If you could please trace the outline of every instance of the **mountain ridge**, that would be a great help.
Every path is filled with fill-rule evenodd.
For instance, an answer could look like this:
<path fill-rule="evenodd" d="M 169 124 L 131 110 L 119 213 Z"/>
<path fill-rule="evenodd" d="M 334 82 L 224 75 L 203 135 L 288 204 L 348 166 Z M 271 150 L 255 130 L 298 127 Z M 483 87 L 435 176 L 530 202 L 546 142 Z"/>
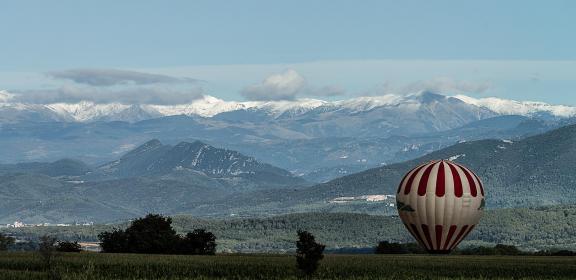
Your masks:
<path fill-rule="evenodd" d="M 22 220 L 30 222 L 89 221 L 103 221 L 140 216 L 150 212 L 175 213 L 186 210 L 189 206 L 243 192 L 261 189 L 269 189 L 285 187 L 297 188 L 304 187 L 309 183 L 285 170 L 256 160 L 235 151 L 213 147 L 200 141 L 184 142 L 174 145 L 164 145 L 159 140 L 153 139 L 127 152 L 118 160 L 92 168 L 79 161 L 66 159 L 50 163 L 24 163 L 8 165 L 0 165 L 0 221 Z"/>
<path fill-rule="evenodd" d="M 409 104 L 415 104 L 415 101 L 426 102 L 432 101 L 440 96 L 458 100 L 481 109 L 489 110 L 496 115 L 512 115 L 535 116 L 539 114 L 547 114 L 553 117 L 563 118 L 576 116 L 576 107 L 561 105 L 553 105 L 541 102 L 508 100 L 494 97 L 478 98 L 462 95 L 449 96 L 426 91 L 405 95 L 390 94 L 379 96 L 358 97 L 344 100 L 330 101 L 315 99 L 302 99 L 287 101 L 226 101 L 212 96 L 206 95 L 188 104 L 167 105 L 129 104 L 112 103 L 104 104 L 84 101 L 75 103 L 30 104 L 13 101 L 14 96 L 8 92 L 0 90 L 0 114 L 4 110 L 11 110 L 12 114 L 25 114 L 44 115 L 44 119 L 69 122 L 114 121 L 118 120 L 132 122 L 165 116 L 184 115 L 211 118 L 223 113 L 246 110 L 262 112 L 274 119 L 291 118 L 303 115 L 313 111 L 326 111 L 345 110 L 351 113 L 366 112 L 378 107 L 394 107 Z M 7 117 L 0 120 L 9 121 Z"/>
<path fill-rule="evenodd" d="M 52 161 L 63 158 L 77 158 L 92 165 L 109 162 L 147 140 L 156 139 L 175 145 L 182 141 L 200 140 L 213 146 L 234 150 L 303 176 L 309 181 L 323 182 L 351 172 L 410 159 L 458 142 L 490 138 L 513 139 L 538 133 L 576 121 L 576 118 L 567 118 L 566 107 L 547 107 L 539 103 L 527 109 L 520 103 L 509 107 L 527 116 L 513 117 L 501 114 L 515 111 L 492 111 L 503 107 L 488 108 L 486 104 L 425 91 L 414 94 L 361 97 L 336 101 L 323 101 L 315 99 L 304 99 L 288 101 L 248 102 L 232 102 L 206 96 L 192 104 L 174 105 L 111 105 L 112 112 L 107 111 L 104 104 L 82 103 L 69 108 L 73 115 L 62 116 L 40 104 L 21 105 L 24 111 L 17 112 L 19 106 L 10 106 L 9 98 L 0 98 L 0 147 L 0 162 L 6 163 L 28 161 Z"/>
<path fill-rule="evenodd" d="M 484 140 L 464 142 L 439 150 L 413 160 L 378 167 L 311 186 L 286 184 L 275 186 L 245 177 L 231 175 L 224 177 L 197 169 L 188 168 L 172 169 L 179 164 L 189 167 L 204 144 L 200 142 L 166 145 L 157 140 L 151 140 L 125 154 L 130 159 L 143 159 L 125 167 L 138 169 L 127 176 L 112 176 L 103 180 L 89 180 L 97 171 L 73 180 L 32 173 L 0 174 L 0 220 L 4 221 L 18 217 L 31 221 L 56 221 L 60 220 L 105 221 L 142 215 L 150 211 L 169 214 L 189 214 L 201 217 L 224 217 L 229 216 L 252 217 L 267 216 L 297 212 L 347 212 L 381 214 L 395 214 L 393 195 L 402 176 L 418 163 L 436 159 L 448 159 L 465 165 L 475 171 L 482 180 L 487 196 L 487 207 L 492 208 L 542 206 L 574 203 L 576 199 L 576 175 L 572 172 L 576 166 L 576 160 L 573 156 L 576 151 L 576 124 L 519 140 Z M 191 151 L 185 161 L 178 157 L 172 157 L 171 150 L 176 152 Z M 149 171 L 150 163 L 165 163 L 169 168 Z M 219 159 L 229 159 L 226 150 L 222 149 Z M 207 165 L 199 165 L 213 171 L 212 161 Z"/>
<path fill-rule="evenodd" d="M 217 148 L 197 140 L 193 142 L 180 142 L 175 145 L 164 145 L 157 139 L 148 141 L 123 155 L 120 159 L 99 166 L 95 171 L 96 175 L 100 172 L 112 178 L 124 178 L 144 176 L 157 176 L 166 175 L 176 171 L 183 171 L 188 170 L 200 172 L 211 178 L 242 177 L 257 181 L 267 181 L 271 184 L 285 184 L 289 182 L 293 184 L 302 184 L 306 182 L 290 173 L 290 172 L 266 163 L 262 163 L 253 158 L 232 150 Z"/>
<path fill-rule="evenodd" d="M 198 208 L 196 214 L 220 212 L 224 215 L 228 213 L 241 213 L 245 215 L 255 215 L 250 209 L 254 207 L 269 214 L 308 211 L 312 209 L 319 211 L 338 211 L 344 209 L 348 211 L 376 213 L 385 213 L 384 202 L 379 205 L 371 204 L 334 204 L 329 201 L 339 197 L 359 197 L 367 195 L 394 195 L 402 176 L 419 163 L 440 159 L 447 159 L 463 164 L 476 172 L 483 182 L 486 193 L 486 203 L 490 208 L 523 207 L 574 203 L 576 199 L 576 175 L 572 171 L 576 166 L 576 160 L 573 156 L 576 151 L 576 125 L 570 125 L 552 131 L 515 141 L 493 139 L 464 142 L 442 149 L 412 160 L 379 167 L 348 175 L 303 189 L 285 189 L 241 194 L 233 199 L 226 198 Z"/>

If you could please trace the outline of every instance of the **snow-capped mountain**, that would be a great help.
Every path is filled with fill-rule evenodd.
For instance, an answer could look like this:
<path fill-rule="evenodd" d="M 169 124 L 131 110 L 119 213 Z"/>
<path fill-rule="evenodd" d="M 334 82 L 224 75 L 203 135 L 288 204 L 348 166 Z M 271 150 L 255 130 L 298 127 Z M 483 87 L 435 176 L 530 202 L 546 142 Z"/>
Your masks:
<path fill-rule="evenodd" d="M 299 174 L 315 173 L 315 178 L 305 177 L 312 180 L 328 180 L 339 174 L 339 170 L 358 170 L 417 157 L 459 141 L 491 138 L 512 139 L 543 132 L 573 122 L 574 108 L 540 103 L 493 99 L 476 99 L 465 96 L 448 96 L 427 92 L 405 95 L 389 95 L 373 97 L 362 97 L 337 101 L 325 101 L 313 99 L 261 102 L 233 102 L 206 96 L 189 104 L 172 106 L 156 105 L 95 104 L 88 101 L 75 104 L 24 104 L 16 102 L 7 92 L 2 92 L 0 105 L 0 162 L 10 163 L 25 161 L 53 161 L 63 158 L 77 158 L 93 164 L 106 162 L 150 139 L 159 139 L 171 144 L 199 140 L 214 146 L 232 149 Z"/>
<path fill-rule="evenodd" d="M 45 105 L 45 107 L 53 111 L 64 120 L 67 120 L 79 122 L 86 122 L 100 120 L 112 120 L 135 121 L 163 116 L 155 111 L 148 111 L 138 105 L 110 104 L 98 104 L 91 102 L 81 102 L 76 104 L 58 103 Z"/>
<path fill-rule="evenodd" d="M 572 117 L 576 116 L 576 107 L 561 105 L 553 105 L 542 102 L 509 100 L 491 97 L 478 99 L 463 95 L 456 95 L 454 97 L 470 104 L 488 109 L 501 115 L 510 115 L 533 116 L 545 113 L 550 114 L 551 116 L 563 118 Z"/>
<path fill-rule="evenodd" d="M 203 97 L 189 104 L 173 105 L 144 105 L 148 109 L 153 110 L 165 116 L 180 115 L 198 115 L 204 117 L 211 117 L 223 112 L 245 109 L 250 107 L 241 102 L 226 101 L 210 96 L 203 96 Z"/>
<path fill-rule="evenodd" d="M 435 102 L 440 103 L 453 102 L 457 100 L 473 106 L 479 111 L 489 111 L 496 115 L 511 115 L 534 116 L 541 114 L 547 114 L 554 117 L 563 118 L 576 116 L 576 107 L 561 105 L 552 105 L 541 102 L 519 101 L 496 98 L 484 98 L 478 99 L 463 95 L 449 96 L 438 95 L 430 92 L 423 92 L 407 95 L 396 95 L 392 94 L 370 97 L 359 97 L 350 99 L 334 101 L 327 101 L 315 99 L 303 99 L 288 101 L 251 101 L 245 102 L 227 101 L 211 96 L 205 96 L 188 104 L 170 105 L 132 105 L 115 103 L 99 104 L 91 102 L 40 104 L 29 104 L 13 102 L 14 95 L 6 91 L 0 91 L 0 122 L 11 122 L 25 120 L 53 121 L 76 122 L 107 121 L 125 121 L 132 122 L 165 116 L 184 115 L 211 118 L 220 114 L 239 111 L 256 113 L 274 119 L 288 119 L 302 116 L 309 113 L 344 112 L 351 114 L 366 112 L 379 108 L 392 109 L 401 108 L 408 111 L 413 111 Z"/>

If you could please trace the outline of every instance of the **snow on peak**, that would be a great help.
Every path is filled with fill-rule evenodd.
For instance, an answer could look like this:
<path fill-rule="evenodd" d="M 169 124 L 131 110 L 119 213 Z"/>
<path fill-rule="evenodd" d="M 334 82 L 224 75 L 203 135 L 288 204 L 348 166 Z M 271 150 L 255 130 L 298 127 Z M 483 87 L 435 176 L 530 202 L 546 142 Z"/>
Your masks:
<path fill-rule="evenodd" d="M 296 115 L 304 113 L 324 105 L 329 104 L 329 102 L 321 100 L 315 99 L 307 99 L 290 100 L 270 101 L 261 102 L 263 101 L 243 102 L 242 104 L 249 108 L 260 109 L 267 111 L 276 117 L 288 112 L 292 115 Z"/>
<path fill-rule="evenodd" d="M 553 105 L 542 102 L 526 101 L 519 101 L 502 99 L 493 97 L 481 98 L 478 99 L 463 95 L 457 95 L 452 97 L 454 97 L 466 103 L 485 108 L 502 115 L 513 115 L 532 116 L 538 113 L 548 113 L 557 117 L 571 117 L 576 116 L 576 107 L 561 105 Z"/>
<path fill-rule="evenodd" d="M 389 106 L 396 105 L 405 100 L 403 96 L 391 94 L 380 96 L 371 96 L 359 97 L 351 99 L 338 101 L 334 102 L 334 106 L 340 106 L 353 111 L 357 112 L 370 110 L 377 107 L 385 106 Z"/>
<path fill-rule="evenodd" d="M 576 107 L 560 105 L 552 105 L 541 102 L 507 100 L 493 97 L 487 98 L 475 98 L 463 95 L 458 95 L 449 97 L 425 91 L 407 95 L 388 94 L 380 96 L 367 96 L 335 101 L 327 101 L 309 98 L 275 101 L 227 101 L 211 96 L 206 95 L 188 104 L 168 105 L 147 105 L 112 103 L 104 104 L 84 101 L 76 103 L 30 104 L 20 103 L 14 99 L 14 95 L 5 90 L 0 90 L 0 107 L 8 107 L 12 110 L 50 110 L 63 120 L 68 121 L 85 122 L 97 120 L 118 120 L 133 121 L 162 116 L 187 115 L 195 115 L 209 118 L 221 113 L 239 110 L 259 110 L 274 118 L 299 116 L 318 108 L 328 111 L 334 111 L 343 110 L 354 113 L 371 110 L 380 107 L 401 107 L 407 112 L 426 104 L 440 102 L 447 98 L 456 98 L 468 104 L 489 110 L 500 115 L 517 115 L 532 116 L 543 113 L 559 117 L 571 117 L 576 116 Z"/>
<path fill-rule="evenodd" d="M 118 113 L 130 107 L 130 105 L 118 104 L 119 103 L 103 104 L 98 104 L 91 102 L 85 101 L 77 103 L 57 103 L 44 105 L 49 109 L 61 116 L 67 116 L 71 117 L 75 121 L 82 122 L 94 120 L 114 114 Z"/>
<path fill-rule="evenodd" d="M 249 101 L 243 102 L 227 101 L 211 96 L 202 96 L 204 97 L 189 104 L 175 105 L 148 105 L 163 115 L 197 115 L 205 117 L 211 117 L 221 113 L 238 110 L 255 109 L 259 109 L 264 110 L 276 117 L 288 111 L 292 111 L 296 113 L 302 113 L 328 103 L 325 101 L 314 99 L 285 100 L 281 101 Z"/>
<path fill-rule="evenodd" d="M 389 94 L 378 96 L 364 96 L 346 100 L 336 101 L 332 103 L 336 106 L 340 106 L 355 112 L 367 111 L 378 107 L 395 106 L 402 105 L 406 107 L 417 107 L 424 103 L 428 103 L 444 99 L 446 96 L 428 91 L 422 91 L 406 95 Z"/>
<path fill-rule="evenodd" d="M 248 108 L 244 104 L 239 102 L 229 101 L 225 101 L 212 96 L 206 95 L 201 98 L 196 100 L 189 104 L 171 105 L 148 105 L 148 107 L 152 108 L 160 113 L 160 114 L 168 116 L 173 115 L 197 115 L 205 117 L 211 117 L 220 113 Z"/>

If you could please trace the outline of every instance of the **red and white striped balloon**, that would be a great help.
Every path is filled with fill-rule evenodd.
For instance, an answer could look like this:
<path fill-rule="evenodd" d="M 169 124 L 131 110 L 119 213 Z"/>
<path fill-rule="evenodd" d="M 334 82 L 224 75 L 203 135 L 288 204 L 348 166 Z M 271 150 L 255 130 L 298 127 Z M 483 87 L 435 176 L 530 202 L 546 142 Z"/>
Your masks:
<path fill-rule="evenodd" d="M 399 186 L 396 198 L 399 215 L 407 229 L 424 248 L 431 253 L 449 253 L 468 235 L 479 221 L 485 205 L 483 185 L 477 175 L 467 168 L 461 165 L 450 161 L 433 161 L 417 166 L 405 175 Z"/>

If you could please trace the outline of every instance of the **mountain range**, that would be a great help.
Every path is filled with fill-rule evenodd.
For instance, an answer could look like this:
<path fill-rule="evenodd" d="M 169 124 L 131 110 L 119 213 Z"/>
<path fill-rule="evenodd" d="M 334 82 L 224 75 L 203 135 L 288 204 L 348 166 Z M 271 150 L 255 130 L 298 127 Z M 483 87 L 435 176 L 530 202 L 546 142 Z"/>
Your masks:
<path fill-rule="evenodd" d="M 22 220 L 26 222 L 109 221 L 144 215 L 149 212 L 173 214 L 179 213 L 213 217 L 238 216 L 263 216 L 307 211 L 394 214 L 394 195 L 398 179 L 418 162 L 442 158 L 457 161 L 469 166 L 485 179 L 488 191 L 488 207 L 494 208 L 572 203 L 576 197 L 573 187 L 576 180 L 569 172 L 576 164 L 569 156 L 574 153 L 575 124 L 574 107 L 488 98 L 476 99 L 462 95 L 447 96 L 430 92 L 357 98 L 339 101 L 303 100 L 266 102 L 230 102 L 206 96 L 190 104 L 171 106 L 79 103 L 75 104 L 24 104 L 12 102 L 8 92 L 0 92 L 0 191 L 0 223 Z"/>
<path fill-rule="evenodd" d="M 309 183 L 285 170 L 263 163 L 234 151 L 216 148 L 198 141 L 192 143 L 182 142 L 174 146 L 164 145 L 157 140 L 151 140 L 124 155 L 117 160 L 92 168 L 79 161 L 65 159 L 50 163 L 28 163 L 5 165 L 0 165 L 0 221 L 5 222 L 17 220 L 24 220 L 28 222 L 83 221 L 106 221 L 130 217 L 153 212 L 174 213 L 193 205 L 239 193 L 264 189 L 269 190 L 288 187 L 295 188 L 307 187 Z"/>
<path fill-rule="evenodd" d="M 295 190 L 289 189 L 246 193 L 231 200 L 226 198 L 219 203 L 210 203 L 201 211 L 220 211 L 224 213 L 233 213 L 256 214 L 251 209 L 256 206 L 259 213 L 265 212 L 274 214 L 290 212 L 303 212 L 310 209 L 317 211 L 337 211 L 344 209 L 348 212 L 385 213 L 385 203 L 353 203 L 331 203 L 337 198 L 358 198 L 377 195 L 394 195 L 402 176 L 412 168 L 423 162 L 440 159 L 446 159 L 461 163 L 475 171 L 482 180 L 486 190 L 487 205 L 492 208 L 538 206 L 547 205 L 568 204 L 576 202 L 576 174 L 572 171 L 576 166 L 576 125 L 571 125 L 548 132 L 516 141 L 504 140 L 483 140 L 460 143 L 431 153 L 413 160 L 371 169 L 307 188 Z"/>
<path fill-rule="evenodd" d="M 543 132 L 572 122 L 576 108 L 535 102 L 521 102 L 491 98 L 476 99 L 461 95 L 447 96 L 429 92 L 420 92 L 409 95 L 389 95 L 374 97 L 363 97 L 337 101 L 327 101 L 308 99 L 288 101 L 254 102 L 232 102 L 206 96 L 189 104 L 169 106 L 152 105 L 98 104 L 87 102 L 72 104 L 29 104 L 13 103 L 5 90 L 0 101 L 0 145 L 5 148 L 0 151 L 0 162 L 5 163 L 43 161 L 53 161 L 65 158 L 74 158 L 95 166 L 114 160 L 120 155 L 152 139 L 175 145 L 183 141 L 192 142 L 199 140 L 212 146 L 234 150 L 287 170 L 310 181 L 321 182 L 370 168 L 411 159 L 459 142 L 490 138 L 515 139 Z"/>
<path fill-rule="evenodd" d="M 102 222 L 139 216 L 151 212 L 170 214 L 189 214 L 208 217 L 247 216 L 264 216 L 297 212 L 354 212 L 378 214 L 394 214 L 394 192 L 403 174 L 416 165 L 434 159 L 446 159 L 462 163 L 476 172 L 484 182 L 488 208 L 502 208 L 567 204 L 576 202 L 576 176 L 572 171 L 576 166 L 573 155 L 576 151 L 576 125 L 570 125 L 544 133 L 517 140 L 483 140 L 463 142 L 439 150 L 413 160 L 388 165 L 341 177 L 322 184 L 311 184 L 283 169 L 259 162 L 237 152 L 213 147 L 201 142 L 181 143 L 173 146 L 152 140 L 126 153 L 117 160 L 89 169 L 81 162 L 68 160 L 46 163 L 0 165 L 0 222 L 10 222 L 17 219 L 33 222 L 93 221 Z"/>
<path fill-rule="evenodd" d="M 77 103 L 60 103 L 44 104 L 24 103 L 13 100 L 14 95 L 5 90 L 0 90 L 0 123 L 23 121 L 27 120 L 42 121 L 88 122 L 101 121 L 124 121 L 131 122 L 155 118 L 163 116 L 185 115 L 192 116 L 211 117 L 230 112 L 245 112 L 249 114 L 257 114 L 275 119 L 287 119 L 309 114 L 332 112 L 360 113 L 379 108 L 411 110 L 423 103 L 429 103 L 440 98 L 434 93 L 426 91 L 408 95 L 399 95 L 389 94 L 381 96 L 352 98 L 347 100 L 329 101 L 314 99 L 303 99 L 291 101 L 225 101 L 212 96 L 205 95 L 189 104 L 169 105 L 128 104 L 114 103 L 103 104 L 84 101 Z M 495 98 L 474 98 L 463 95 L 446 96 L 451 104 L 463 103 L 475 107 L 479 117 L 489 112 L 495 115 L 520 115 L 527 116 L 546 115 L 556 117 L 571 117 L 576 115 L 576 107 L 557 105 L 552 105 L 541 102 L 518 101 Z"/>

